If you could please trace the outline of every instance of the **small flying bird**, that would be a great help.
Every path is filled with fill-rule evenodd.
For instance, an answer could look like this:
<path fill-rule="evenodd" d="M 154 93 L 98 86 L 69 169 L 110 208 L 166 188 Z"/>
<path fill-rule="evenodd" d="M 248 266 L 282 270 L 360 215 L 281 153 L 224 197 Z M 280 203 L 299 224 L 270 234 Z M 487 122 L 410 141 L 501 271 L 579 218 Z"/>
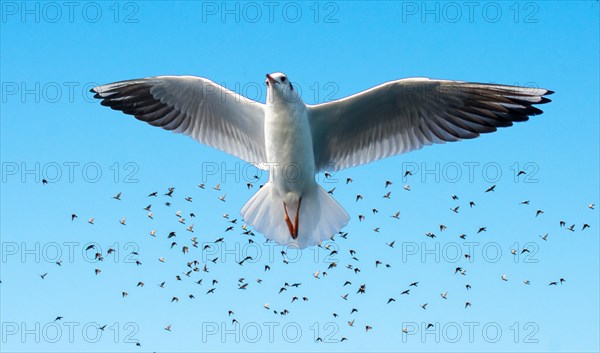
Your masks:
<path fill-rule="evenodd" d="M 535 215 L 536 217 L 544 213 L 545 212 L 539 209 L 536 211 L 536 215 Z"/>
<path fill-rule="evenodd" d="M 363 199 L 363 196 L 361 194 L 357 194 L 356 196 L 356 200 L 354 201 L 358 202 L 358 201 Z"/>
<path fill-rule="evenodd" d="M 399 219 L 400 213 L 400 211 L 397 212 L 390 217 L 394 218 Z"/>
<path fill-rule="evenodd" d="M 426 310 L 426 308 L 428 304 L 429 303 L 425 303 L 421 305 L 420 305 L 423 310 Z"/>
<path fill-rule="evenodd" d="M 465 310 L 466 308 L 471 306 L 471 304 L 468 300 L 465 304 Z"/>
<path fill-rule="evenodd" d="M 504 273 L 501 277 L 501 278 L 503 281 L 507 281 L 507 277 Z"/>
<path fill-rule="evenodd" d="M 78 216 L 77 215 L 73 213 L 71 216 L 71 220 L 74 221 L 74 219 L 78 218 Z"/>
<path fill-rule="evenodd" d="M 447 293 L 449 292 L 444 292 L 440 294 L 442 295 L 441 296 L 443 299 L 447 299 Z"/>
<path fill-rule="evenodd" d="M 227 194 L 225 194 L 223 195 L 218 197 L 218 198 L 220 201 L 225 202 L 225 199 Z"/>
<path fill-rule="evenodd" d="M 469 203 L 470 208 L 474 207 L 475 206 L 476 206 L 475 202 L 471 201 Z"/>
<path fill-rule="evenodd" d="M 496 185 L 495 184 L 493 185 L 487 189 L 486 189 L 485 193 L 489 192 L 493 192 L 495 189 Z"/>
<path fill-rule="evenodd" d="M 519 203 L 522 205 L 529 205 L 530 203 L 530 201 L 529 200 L 525 200 Z"/>
<path fill-rule="evenodd" d="M 451 211 L 455 213 L 458 213 L 458 208 L 459 210 L 460 206 L 457 206 L 453 208 L 450 208 Z"/>
<path fill-rule="evenodd" d="M 388 305 L 390 303 L 393 302 L 397 301 L 393 298 L 389 298 L 387 302 Z"/>
<path fill-rule="evenodd" d="M 126 224 L 126 217 L 123 217 L 119 222 L 120 224 L 125 226 Z"/>
<path fill-rule="evenodd" d="M 120 191 L 119 193 L 112 197 L 117 200 L 121 200 L 121 198 L 120 198 L 122 194 Z"/>
<path fill-rule="evenodd" d="M 147 196 L 150 197 L 157 197 L 157 192 L 156 191 L 151 193 Z"/>
<path fill-rule="evenodd" d="M 385 184 L 385 188 L 386 188 L 390 186 L 394 183 L 390 182 L 392 181 L 386 180 Z"/>
<path fill-rule="evenodd" d="M 596 209 L 595 208 L 595 204 L 593 203 L 592 203 L 588 205 L 588 208 L 592 210 Z"/>
<path fill-rule="evenodd" d="M 391 193 L 391 191 L 383 195 L 383 199 L 384 198 L 390 199 Z"/>
<path fill-rule="evenodd" d="M 584 223 L 582 227 L 582 231 L 586 229 L 586 228 L 590 228 L 590 225 L 586 223 Z"/>
<path fill-rule="evenodd" d="M 389 243 L 387 243 L 385 244 L 391 248 L 393 248 L 395 243 L 395 240 Z"/>
<path fill-rule="evenodd" d="M 407 191 L 410 191 L 411 190 L 409 185 L 408 184 L 404 186 L 403 189 Z"/>
<path fill-rule="evenodd" d="M 487 227 L 480 227 L 477 232 L 478 235 L 479 233 L 487 231 Z"/>
<path fill-rule="evenodd" d="M 541 235 L 539 236 L 542 240 L 547 241 L 548 233 L 544 234 L 542 237 Z"/>
<path fill-rule="evenodd" d="M 346 184 L 352 183 L 353 181 L 353 179 L 351 178 L 347 178 L 346 180 Z"/>
<path fill-rule="evenodd" d="M 529 280 L 525 280 L 522 282 L 526 285 L 530 285 L 530 281 Z"/>
<path fill-rule="evenodd" d="M 166 326 L 165 329 L 167 331 L 171 331 L 171 325 L 170 324 Z"/>

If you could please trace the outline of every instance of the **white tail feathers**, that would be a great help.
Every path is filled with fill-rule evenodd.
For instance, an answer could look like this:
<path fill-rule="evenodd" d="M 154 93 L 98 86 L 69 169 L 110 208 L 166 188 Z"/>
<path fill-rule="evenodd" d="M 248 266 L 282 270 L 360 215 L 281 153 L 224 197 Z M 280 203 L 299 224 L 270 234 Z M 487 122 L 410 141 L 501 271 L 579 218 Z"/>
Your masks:
<path fill-rule="evenodd" d="M 241 214 L 245 222 L 253 226 L 255 230 L 264 234 L 266 238 L 274 241 L 281 245 L 302 249 L 319 243 L 330 238 L 346 225 L 349 220 L 349 215 L 324 189 L 319 186 L 302 195 L 298 228 L 298 237 L 293 239 L 286 223 L 282 199 L 274 191 L 274 184 L 266 183 L 246 204 L 241 210 Z M 295 211 L 291 207 L 287 209 L 292 222 L 295 215 Z"/>

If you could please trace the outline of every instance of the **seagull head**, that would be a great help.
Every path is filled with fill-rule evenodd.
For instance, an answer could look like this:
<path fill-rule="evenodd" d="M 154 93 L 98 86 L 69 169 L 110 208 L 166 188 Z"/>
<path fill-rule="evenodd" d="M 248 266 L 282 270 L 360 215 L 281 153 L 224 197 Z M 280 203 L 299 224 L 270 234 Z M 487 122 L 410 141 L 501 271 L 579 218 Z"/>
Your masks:
<path fill-rule="evenodd" d="M 283 73 L 277 72 L 276 73 L 266 74 L 266 79 L 265 83 L 267 87 L 267 103 L 277 103 L 282 102 L 293 103 L 302 102 L 300 97 L 287 76 Z"/>

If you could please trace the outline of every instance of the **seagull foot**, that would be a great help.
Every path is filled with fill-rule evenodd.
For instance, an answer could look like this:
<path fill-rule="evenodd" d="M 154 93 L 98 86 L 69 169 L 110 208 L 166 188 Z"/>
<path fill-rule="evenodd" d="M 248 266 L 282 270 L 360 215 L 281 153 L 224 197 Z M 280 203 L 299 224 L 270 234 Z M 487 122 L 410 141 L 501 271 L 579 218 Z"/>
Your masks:
<path fill-rule="evenodd" d="M 294 239 L 297 237 L 297 233 L 296 232 L 296 237 L 294 236 L 295 230 L 294 231 L 294 226 L 292 223 L 290 218 L 289 217 L 285 203 L 284 201 L 283 205 L 284 209 L 284 218 L 288 227 L 289 232 L 293 239 Z"/>
<path fill-rule="evenodd" d="M 292 235 L 293 240 L 297 239 L 298 235 L 299 219 L 299 215 L 302 198 L 299 198 L 297 210 L 294 222 L 294 232 Z"/>
<path fill-rule="evenodd" d="M 288 214 L 287 209 L 285 202 L 283 203 L 284 209 L 284 218 L 288 227 L 291 236 L 294 240 L 297 239 L 298 235 L 299 219 L 299 214 L 301 203 L 302 198 L 300 198 L 298 204 L 296 215 L 293 224 Z"/>

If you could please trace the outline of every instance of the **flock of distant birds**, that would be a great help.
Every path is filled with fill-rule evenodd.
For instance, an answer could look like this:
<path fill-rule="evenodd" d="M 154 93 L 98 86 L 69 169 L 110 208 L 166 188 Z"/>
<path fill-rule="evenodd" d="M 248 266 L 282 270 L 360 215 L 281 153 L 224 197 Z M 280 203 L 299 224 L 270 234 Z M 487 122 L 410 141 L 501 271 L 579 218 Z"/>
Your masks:
<path fill-rule="evenodd" d="M 209 263 L 216 264 L 219 257 L 203 262 L 194 259 L 186 262 L 187 271 L 182 274 L 187 277 L 191 277 L 193 273 L 209 273 Z M 243 235 L 248 236 L 247 241 L 253 243 L 254 232 L 236 218 L 231 219 L 228 213 L 223 216 L 227 223 L 224 233 L 232 232 L 239 224 Z M 190 247 L 199 248 L 199 239 L 195 236 L 191 236 L 189 244 L 181 245 L 174 240 L 177 236 L 176 231 L 171 231 L 165 236 L 171 240 L 170 249 L 181 246 L 181 251 L 184 255 L 190 253 Z M 96 251 L 94 257 L 100 263 L 107 256 L 116 251 L 109 247 L 105 255 L 97 251 L 94 245 L 89 245 L 84 251 Z M 339 266 L 337 262 L 330 262 L 326 270 L 313 272 L 313 277 L 319 279 L 328 275 L 327 272 Z M 187 225 L 186 219 L 180 210 L 176 214 L 179 223 L 185 225 L 187 232 L 194 233 L 194 224 Z M 299 288 L 303 283 L 292 283 L 284 282 L 277 294 L 287 292 L 289 288 Z M 274 314 L 285 316 L 291 312 L 287 309 L 273 310 L 270 305 L 266 303 L 262 306 L 268 310 L 272 310 Z M 213 279 L 205 294 L 214 294 L 219 283 L 218 279 Z M 333 248 L 327 243 L 317 245 L 330 252 L 329 256 L 338 255 L 338 250 Z M 238 278 L 237 283 L 239 290 L 246 290 L 250 283 L 244 278 Z M 572 232 L 576 231 L 576 224 L 567 225 L 565 221 L 560 220 L 558 226 Z M 409 295 L 412 288 L 418 287 L 419 282 L 414 282 L 409 284 L 407 289 L 400 292 L 400 296 Z M 547 285 L 552 286 L 561 285 L 567 281 L 561 277 L 552 281 Z M 357 250 L 349 249 L 350 259 L 358 264 Z M 306 296 L 292 295 L 291 303 L 301 300 L 305 302 L 309 300 Z M 163 195 L 169 198 L 174 198 L 175 187 L 170 187 Z M 147 213 L 147 217 L 153 219 L 152 203 L 143 208 Z M 357 274 L 362 270 L 358 267 L 350 263 L 345 267 Z M 455 268 L 454 274 L 466 275 L 466 269 L 459 266 Z M 335 241 L 336 235 L 347 240 L 348 232 L 341 232 L 331 237 L 331 241 Z M 282 263 L 288 263 L 286 248 L 281 249 Z M 357 289 L 356 294 L 364 294 L 366 290 L 366 284 L 361 284 Z M 513 255 L 529 252 L 527 248 L 519 250 L 515 249 L 510 250 Z M 391 264 L 384 264 L 379 260 L 375 260 L 375 267 L 383 266 L 390 268 Z M 121 201 L 123 193 L 120 192 L 111 197 L 117 201 Z M 226 237 L 220 237 L 214 240 L 213 244 L 224 243 Z M 247 256 L 237 263 L 242 266 L 247 260 L 253 260 L 251 256 Z M 117 221 L 123 226 L 127 226 L 127 218 L 124 217 Z M 154 191 L 148 194 L 149 198 L 158 197 L 159 191 Z M 209 250 L 213 246 L 206 242 L 201 251 Z M 226 193 L 216 198 L 222 202 L 226 202 Z M 365 324 L 364 328 L 367 333 L 374 328 L 369 324 Z M 496 184 L 486 189 L 485 193 L 494 192 Z M 70 217 L 71 221 L 75 221 L 79 218 L 76 213 L 72 213 Z M 391 180 L 385 180 L 385 190 L 393 184 Z M 355 318 L 347 321 L 347 326 L 354 327 Z M 396 219 L 400 219 L 400 210 L 390 216 Z M 486 232 L 488 227 L 479 227 L 476 233 Z M 583 223 L 581 232 L 591 227 L 588 223 Z M 548 233 L 538 236 L 544 241 L 548 241 Z M 390 248 L 394 248 L 395 240 L 384 244 Z M 214 190 L 222 192 L 220 183 L 213 186 Z M 434 233 L 428 232 L 424 235 L 430 238 L 437 238 Z M 536 218 L 545 212 L 538 208 L 535 213 Z M 344 300 L 348 301 L 349 292 L 339 296 Z M 357 194 L 355 199 L 357 203 L 363 199 L 363 195 Z M 344 281 L 342 288 L 352 285 L 352 281 Z M 439 294 L 442 299 L 447 299 L 448 291 Z M 460 205 L 449 209 L 458 214 Z M 442 233 L 447 227 L 443 224 L 439 224 L 439 229 Z M 464 305 L 465 309 L 472 306 L 471 301 L 466 301 Z M 87 221 L 90 225 L 94 225 L 95 218 L 91 217 Z M 357 219 L 361 222 L 365 219 L 365 215 L 359 214 Z M 99 267 L 94 270 L 95 275 L 100 275 L 102 271 Z M 169 324 L 163 328 L 167 331 L 171 331 L 173 325 Z M 591 203 L 586 207 L 591 210 L 595 210 L 595 204 Z M 157 285 L 161 288 L 165 288 L 166 281 L 162 281 Z M 135 287 L 144 287 L 146 283 L 139 281 Z M 387 304 L 395 302 L 397 298 L 389 297 Z M 226 317 L 234 316 L 234 312 L 228 309 Z M 530 205 L 530 200 L 523 200 L 520 205 Z M 469 201 L 469 208 L 476 207 L 475 201 Z M 173 296 L 170 302 L 179 302 L 179 297 Z M 353 178 L 346 178 L 345 185 L 353 182 Z M 390 198 L 391 192 L 387 191 L 382 198 Z M 265 263 L 263 271 L 268 271 L 272 268 Z M 428 302 L 420 305 L 423 310 L 427 310 Z M 153 237 L 157 236 L 156 231 L 152 230 L 148 233 Z M 126 298 L 128 291 L 121 291 L 121 297 Z M 167 201 L 163 203 L 167 208 L 172 206 L 171 202 Z M 198 184 L 199 189 L 206 189 L 206 184 Z M 246 183 L 247 188 L 251 189 L 256 184 Z M 177 274 L 174 280 L 182 281 L 181 275 Z M 506 275 L 502 275 L 500 279 L 504 282 L 508 280 Z M 199 285 L 204 284 L 201 278 L 194 282 Z M 193 198 L 188 196 L 183 199 L 191 203 Z M 404 185 L 403 189 L 407 191 L 411 190 L 409 185 Z M 352 308 L 350 315 L 356 313 L 359 309 Z M 49 273 L 39 275 L 43 281 Z M 379 212 L 375 207 L 371 211 L 374 215 Z M 524 285 L 530 285 L 530 280 L 523 280 Z M 452 200 L 458 201 L 458 196 L 451 195 Z M 327 192 L 333 195 L 336 186 Z M 165 263 L 165 257 L 160 257 L 158 261 Z M 63 320 L 63 316 L 57 316 L 55 321 Z M 341 337 L 340 342 L 347 341 L 348 337 Z M 195 218 L 195 214 L 190 212 L 189 219 Z M 238 324 L 237 319 L 232 318 L 232 324 Z M 468 282 L 465 286 L 467 290 L 472 289 Z M 337 319 L 341 316 L 334 312 L 333 317 Z M 315 342 L 323 342 L 322 338 L 317 337 Z M 380 228 L 375 226 L 373 232 L 379 232 Z M 261 284 L 263 279 L 257 278 L 256 283 Z M 189 300 L 196 297 L 192 294 L 188 294 Z M 403 326 L 402 331 L 407 334 L 407 328 Z M 61 266 L 62 262 L 58 260 L 55 265 Z M 462 234 L 458 236 L 464 240 L 466 235 Z M 468 260 L 470 255 L 464 253 L 464 257 Z M 136 265 L 141 265 L 141 261 L 135 260 Z M 325 172 L 325 178 L 331 178 L 329 174 Z M 413 175 L 407 171 L 405 177 Z M 47 184 L 47 180 L 43 180 L 42 184 Z M 141 342 L 137 342 L 136 346 L 141 346 Z M 426 329 L 433 327 L 430 323 Z M 105 325 L 99 328 L 104 331 Z M 131 255 L 139 255 L 136 251 Z M 256 180 L 260 179 L 255 175 Z"/>

